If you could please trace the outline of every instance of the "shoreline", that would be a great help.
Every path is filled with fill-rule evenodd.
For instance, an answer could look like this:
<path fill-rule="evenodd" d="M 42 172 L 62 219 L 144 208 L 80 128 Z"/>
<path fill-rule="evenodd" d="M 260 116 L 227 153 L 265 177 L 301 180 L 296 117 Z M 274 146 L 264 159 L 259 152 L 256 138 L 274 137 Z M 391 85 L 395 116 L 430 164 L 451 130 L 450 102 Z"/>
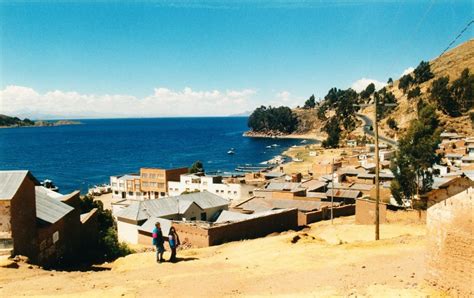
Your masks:
<path fill-rule="evenodd" d="M 245 131 L 242 136 L 244 137 L 257 138 L 280 139 L 299 139 L 303 140 L 305 139 L 314 141 L 321 142 L 324 140 L 322 137 L 307 133 L 308 134 L 284 134 L 269 132 L 271 133 L 260 133 L 249 131 Z"/>
<path fill-rule="evenodd" d="M 75 125 L 80 125 L 84 124 L 81 122 L 61 123 L 53 122 L 51 123 L 46 124 L 30 125 L 16 125 L 4 126 L 0 126 L 0 129 L 4 129 L 21 128 L 25 128 L 52 127 L 66 126 Z"/>

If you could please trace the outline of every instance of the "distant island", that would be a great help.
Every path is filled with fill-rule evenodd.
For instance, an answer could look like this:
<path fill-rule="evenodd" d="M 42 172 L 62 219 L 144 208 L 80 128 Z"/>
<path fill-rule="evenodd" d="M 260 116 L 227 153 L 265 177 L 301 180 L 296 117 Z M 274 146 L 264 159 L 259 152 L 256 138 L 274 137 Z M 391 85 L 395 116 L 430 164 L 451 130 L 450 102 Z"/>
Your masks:
<path fill-rule="evenodd" d="M 5 115 L 0 115 L 0 128 L 4 128 L 25 127 L 36 127 L 53 126 L 72 125 L 83 124 L 79 121 L 65 120 L 60 120 L 52 121 L 40 120 L 34 121 L 27 118 L 21 119 L 17 117 L 13 117 Z"/>

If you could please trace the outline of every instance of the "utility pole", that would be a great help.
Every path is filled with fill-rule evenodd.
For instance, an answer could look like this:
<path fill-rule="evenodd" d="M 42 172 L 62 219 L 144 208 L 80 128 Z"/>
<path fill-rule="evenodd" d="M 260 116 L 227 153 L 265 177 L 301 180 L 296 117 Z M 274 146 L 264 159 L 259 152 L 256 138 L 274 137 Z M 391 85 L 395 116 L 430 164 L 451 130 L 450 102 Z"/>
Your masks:
<path fill-rule="evenodd" d="M 375 145 L 375 178 L 376 190 L 375 213 L 375 240 L 379 240 L 380 238 L 380 230 L 379 224 L 380 226 L 379 209 L 379 196 L 380 192 L 379 181 L 379 147 L 378 132 L 377 109 L 377 103 L 378 99 L 377 96 L 374 96 L 374 123 Z"/>
<path fill-rule="evenodd" d="M 331 181 L 332 185 L 331 192 L 331 224 L 333 224 L 333 217 L 334 199 L 334 186 L 335 188 L 334 179 L 334 158 L 332 158 L 331 171 Z"/>
<path fill-rule="evenodd" d="M 375 240 L 380 240 L 380 223 L 379 212 L 380 196 L 379 173 L 379 144 L 378 125 L 377 112 L 378 100 L 378 96 L 376 93 L 374 96 L 374 104 L 365 104 L 353 105 L 360 107 L 367 107 L 373 105 L 374 107 L 374 123 L 373 125 L 375 141 L 375 182 L 376 190 L 375 197 L 376 195 L 375 202 Z M 380 104 L 386 106 L 395 106 L 397 105 L 388 103 L 386 104 Z"/>

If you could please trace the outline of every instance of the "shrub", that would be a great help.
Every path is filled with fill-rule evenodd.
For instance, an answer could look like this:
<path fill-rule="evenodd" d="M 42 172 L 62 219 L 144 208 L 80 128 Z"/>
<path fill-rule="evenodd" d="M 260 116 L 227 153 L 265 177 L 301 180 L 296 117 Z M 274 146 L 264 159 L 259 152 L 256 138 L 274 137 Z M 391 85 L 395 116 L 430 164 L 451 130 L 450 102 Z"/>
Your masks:
<path fill-rule="evenodd" d="M 407 96 L 408 99 L 415 98 L 421 95 L 421 91 L 419 87 L 418 86 L 413 89 L 409 90 Z"/>

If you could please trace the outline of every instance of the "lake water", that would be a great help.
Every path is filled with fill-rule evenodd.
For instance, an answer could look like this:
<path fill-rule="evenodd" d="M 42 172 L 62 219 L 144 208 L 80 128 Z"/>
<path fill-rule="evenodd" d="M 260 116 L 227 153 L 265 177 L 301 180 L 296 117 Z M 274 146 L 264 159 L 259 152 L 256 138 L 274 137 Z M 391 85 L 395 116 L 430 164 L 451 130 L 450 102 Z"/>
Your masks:
<path fill-rule="evenodd" d="M 299 144 L 301 140 L 248 138 L 241 136 L 247 129 L 247 117 L 214 117 L 210 118 L 164 118 L 142 119 L 107 119 L 79 120 L 84 124 L 53 127 L 32 127 L 5 129 L 0 129 L 0 170 L 28 169 L 40 180 L 52 179 L 63 194 L 76 189 L 84 191 L 95 184 L 108 183 L 111 175 L 138 172 L 140 167 L 157 167 L 161 168 L 188 167 L 196 160 L 202 160 L 206 171 L 232 171 L 240 164 L 256 164 L 270 159 L 274 156 L 280 154 L 287 148 L 295 144 Z M 235 148 L 236 155 L 226 154 L 230 148 Z M 265 148 L 273 143 L 281 146 L 271 149 Z"/>

